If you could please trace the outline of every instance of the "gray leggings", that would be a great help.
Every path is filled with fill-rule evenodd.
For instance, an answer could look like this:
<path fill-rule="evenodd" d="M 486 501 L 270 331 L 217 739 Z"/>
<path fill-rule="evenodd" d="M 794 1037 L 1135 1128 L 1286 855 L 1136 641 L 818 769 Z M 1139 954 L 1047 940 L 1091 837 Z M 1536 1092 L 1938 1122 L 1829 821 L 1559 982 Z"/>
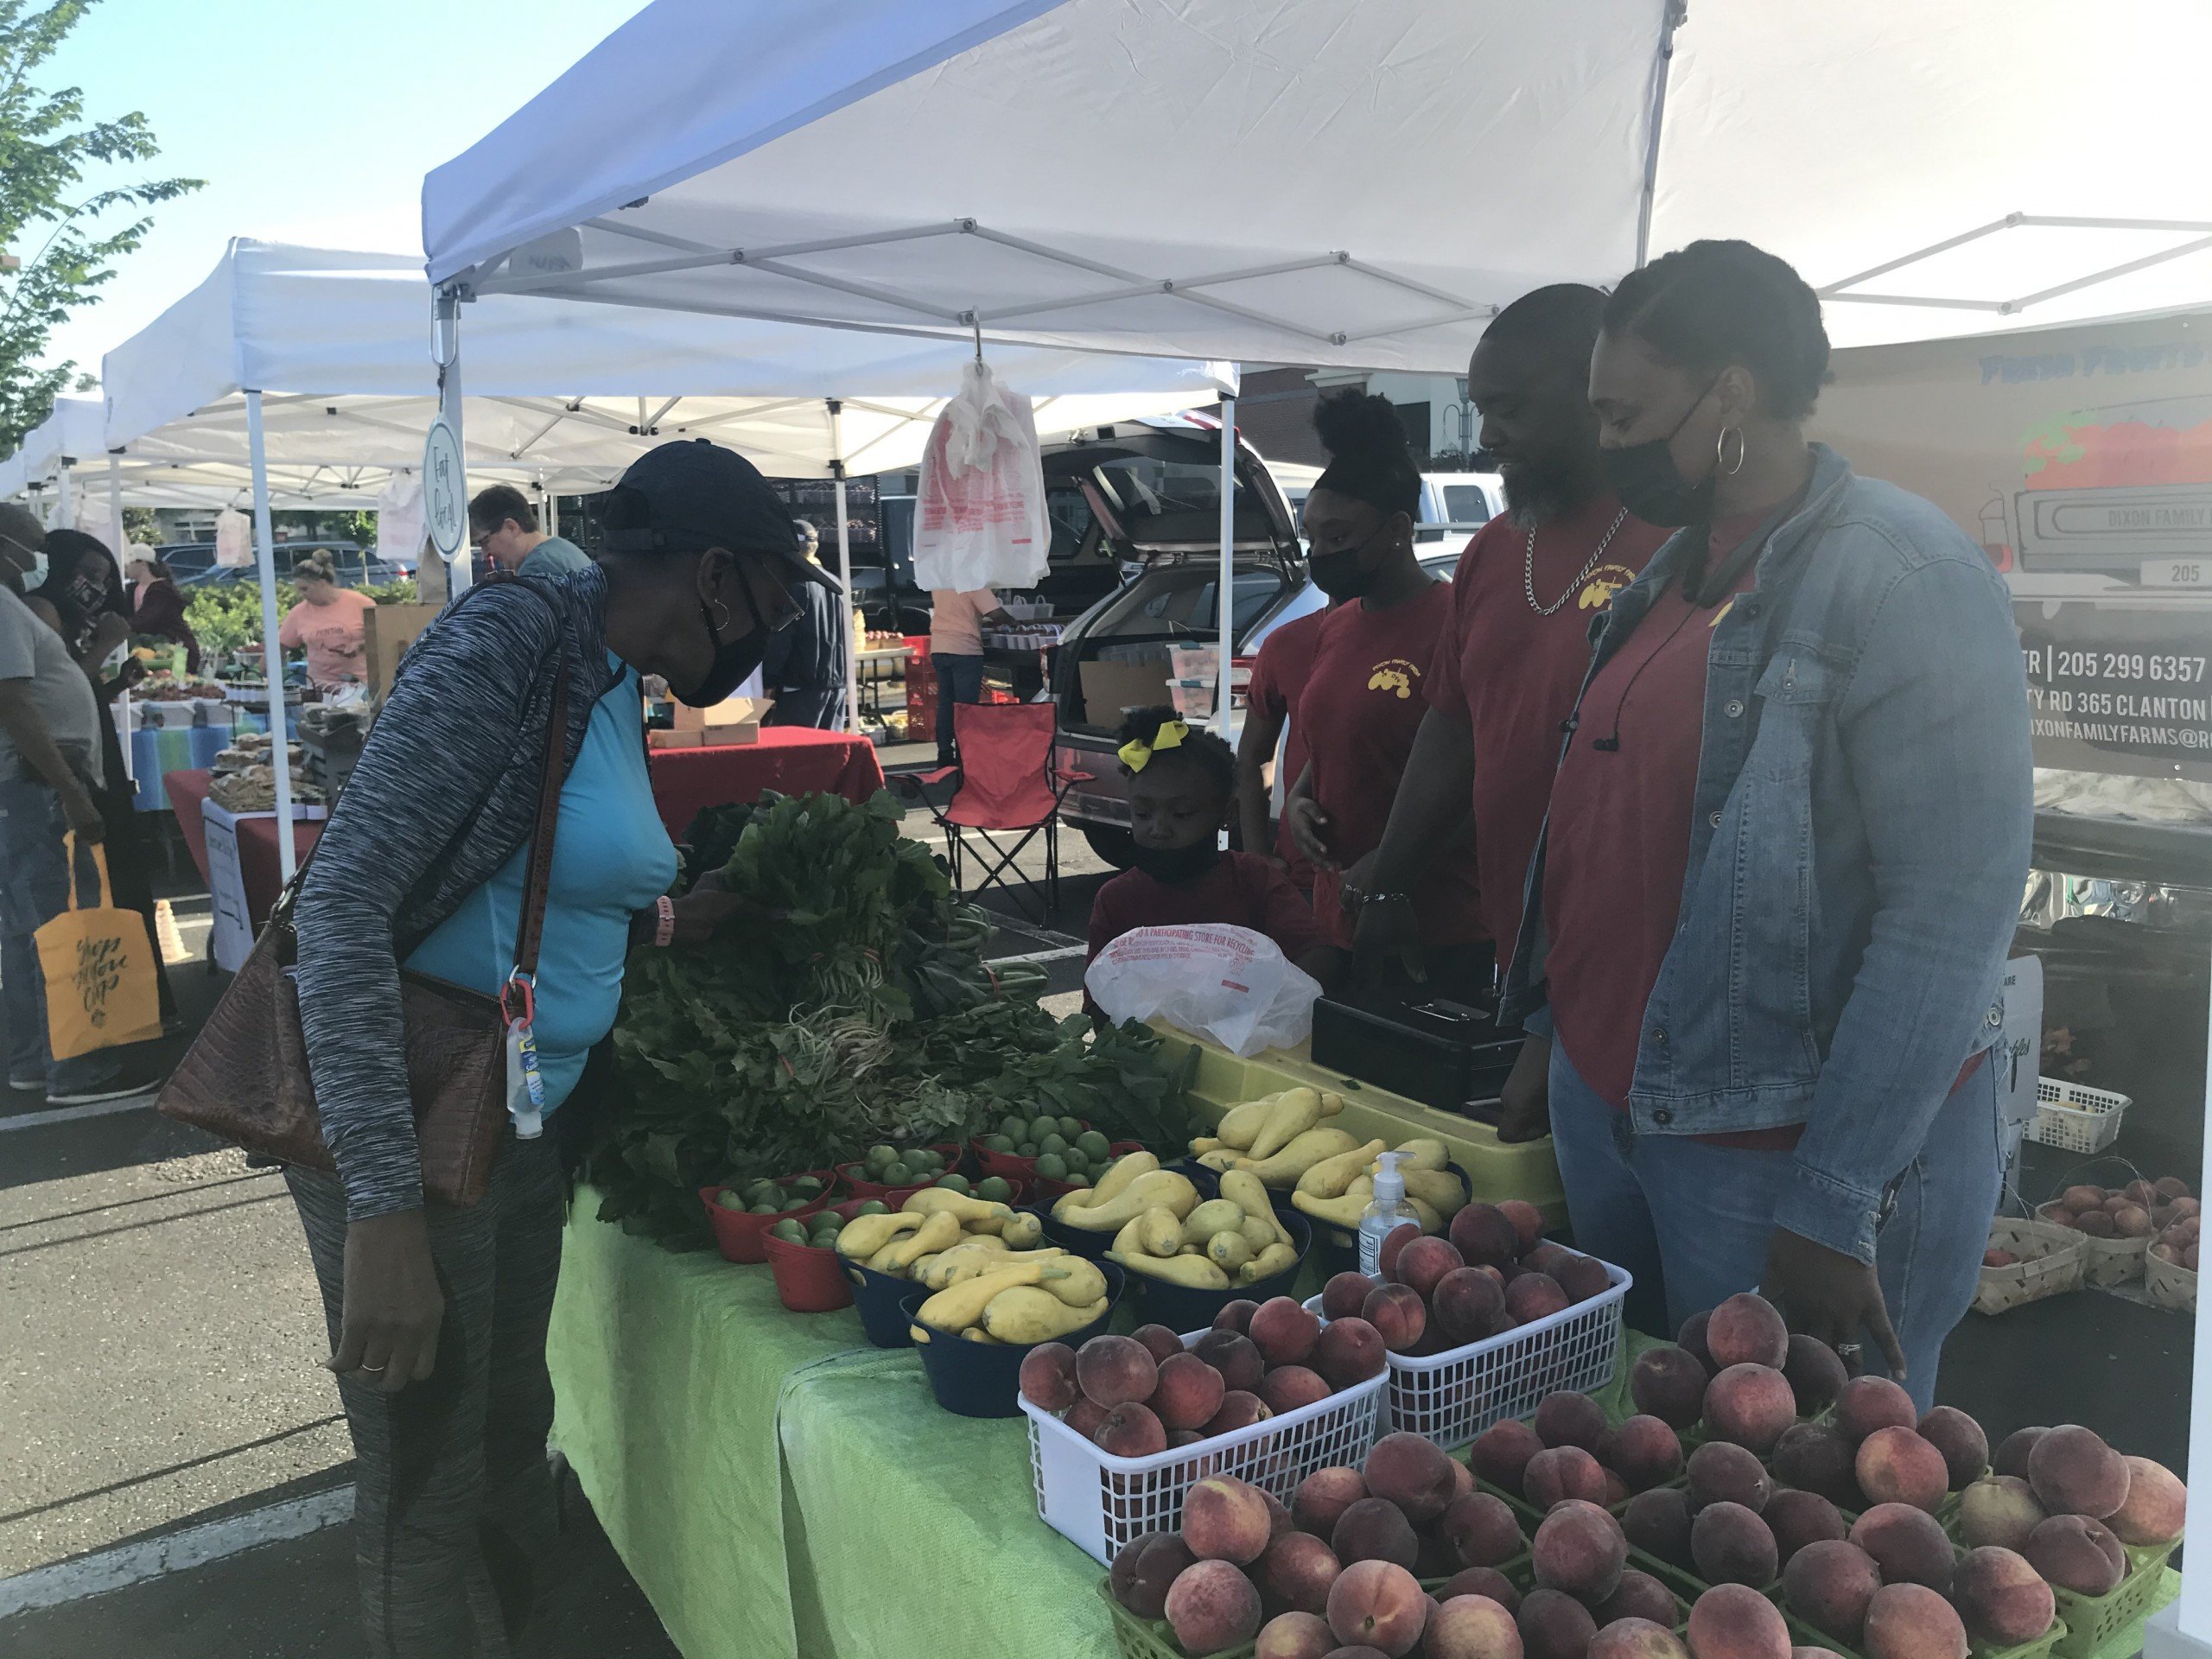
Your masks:
<path fill-rule="evenodd" d="M 558 1269 L 566 1188 L 551 1136 L 530 1141 L 506 1141 L 485 1198 L 473 1209 L 429 1208 L 431 1246 L 447 1306 L 434 1376 L 391 1395 L 351 1375 L 338 1381 L 356 1453 L 356 1547 L 367 1643 L 372 1659 L 505 1659 L 551 1565 L 557 1518 L 546 1452 L 554 1406 L 544 1343 Z M 307 1233 L 334 1348 L 340 1323 L 346 1204 L 336 1178 L 319 1172 L 288 1167 L 286 1178 Z"/>

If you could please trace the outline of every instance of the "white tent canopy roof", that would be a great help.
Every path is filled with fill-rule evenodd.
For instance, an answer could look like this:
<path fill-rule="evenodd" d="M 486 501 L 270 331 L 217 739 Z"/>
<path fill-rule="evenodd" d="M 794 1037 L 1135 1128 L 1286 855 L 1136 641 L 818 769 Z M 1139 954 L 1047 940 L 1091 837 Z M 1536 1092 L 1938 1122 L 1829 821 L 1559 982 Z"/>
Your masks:
<path fill-rule="evenodd" d="M 842 397 L 842 458 L 851 474 L 912 466 L 971 347 L 967 343 L 690 318 L 512 297 L 472 307 L 463 324 L 468 361 L 462 423 L 471 472 L 534 481 L 564 493 L 603 488 L 638 452 L 674 436 L 708 435 L 740 450 L 772 476 L 826 476 L 833 459 L 826 398 Z M 392 470 L 416 467 L 438 401 L 430 349 L 430 293 L 418 262 L 404 257 L 291 247 L 239 239 L 205 282 L 105 359 L 105 444 L 153 473 L 164 466 L 244 486 L 248 461 L 244 390 L 261 391 L 273 494 L 359 499 Z M 1230 366 L 1179 361 L 1136 362 L 1055 349 L 993 354 L 1002 379 L 1037 399 L 1039 429 L 1058 431 L 1209 403 L 1236 379 Z"/>
<path fill-rule="evenodd" d="M 986 333 L 1086 349 L 1430 370 L 1457 370 L 1491 308 L 1549 281 L 1611 282 L 1637 262 L 1650 177 L 1648 245 L 1655 254 L 1702 236 L 1742 236 L 1789 259 L 1824 293 L 1840 346 L 1974 332 L 2195 302 L 2212 286 L 2212 169 L 2203 168 L 2198 99 L 2085 65 L 2202 61 L 2212 54 L 2212 10 L 2196 0 L 2145 0 L 2085 10 L 2074 0 L 1878 0 L 1815 10 L 1757 0 L 1698 0 L 1664 56 L 1673 0 L 655 0 L 493 133 L 425 179 L 423 223 L 430 275 L 480 295 L 526 293 L 854 327 Z"/>

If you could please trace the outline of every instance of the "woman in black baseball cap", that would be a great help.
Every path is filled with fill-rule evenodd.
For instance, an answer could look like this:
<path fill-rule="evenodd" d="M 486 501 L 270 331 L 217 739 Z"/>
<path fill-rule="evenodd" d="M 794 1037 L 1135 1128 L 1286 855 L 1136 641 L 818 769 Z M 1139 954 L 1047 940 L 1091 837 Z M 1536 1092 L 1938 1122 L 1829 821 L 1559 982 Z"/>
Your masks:
<path fill-rule="evenodd" d="M 677 858 L 654 804 L 645 760 L 639 676 L 659 675 L 695 706 L 725 698 L 759 664 L 771 633 L 797 614 L 792 583 L 835 582 L 798 556 L 787 511 L 750 462 L 705 441 L 669 442 L 640 457 L 594 510 L 601 545 L 593 565 L 557 576 L 497 579 L 465 592 L 410 651 L 304 875 L 296 906 L 298 1002 L 310 1080 L 336 1173 L 288 1168 L 334 1337 L 331 1358 L 354 1438 L 364 1611 L 373 1643 L 410 1630 L 425 1652 L 505 1651 L 505 1634 L 475 1627 L 488 1604 L 467 1586 L 489 1573 L 515 1625 L 528 1615 L 531 1537 L 550 1531 L 544 1452 L 553 1402 L 543 1351 L 567 1188 L 544 1116 L 572 1132 L 579 1107 L 564 1107 L 591 1052 L 612 1028 L 631 951 L 701 939 L 739 913 L 738 900 L 708 886 L 671 899 Z M 480 1203 L 463 1211 L 426 1202 L 406 1068 L 399 969 L 498 994 L 517 969 L 518 922 L 557 708 L 564 771 L 529 1019 L 537 1103 L 518 1108 Z M 385 1395 L 424 1382 L 427 1407 L 396 1409 Z"/>

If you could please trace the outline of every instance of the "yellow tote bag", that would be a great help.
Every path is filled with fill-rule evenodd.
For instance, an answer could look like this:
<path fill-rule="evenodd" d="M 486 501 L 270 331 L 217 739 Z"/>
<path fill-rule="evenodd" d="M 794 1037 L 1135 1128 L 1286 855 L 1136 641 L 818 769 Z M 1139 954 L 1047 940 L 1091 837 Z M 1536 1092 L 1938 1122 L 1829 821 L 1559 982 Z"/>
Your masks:
<path fill-rule="evenodd" d="M 65 835 L 65 855 L 70 874 L 70 906 L 38 928 L 34 936 L 44 981 L 51 1054 L 60 1061 L 102 1049 L 158 1039 L 162 1034 L 156 969 L 144 918 L 137 912 L 116 908 L 106 902 L 110 895 L 105 849 L 96 844 L 92 850 L 99 885 L 94 906 L 81 906 L 74 834 Z"/>

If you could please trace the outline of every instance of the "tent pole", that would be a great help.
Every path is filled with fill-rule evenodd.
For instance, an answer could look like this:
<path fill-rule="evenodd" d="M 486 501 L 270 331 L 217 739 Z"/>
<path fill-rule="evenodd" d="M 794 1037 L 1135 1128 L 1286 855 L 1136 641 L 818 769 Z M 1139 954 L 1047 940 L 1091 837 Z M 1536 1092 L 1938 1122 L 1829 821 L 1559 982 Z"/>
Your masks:
<path fill-rule="evenodd" d="M 553 489 L 545 486 L 541 478 L 540 486 L 544 494 L 546 507 L 546 528 L 548 535 L 557 537 L 561 533 L 557 493 Z"/>
<path fill-rule="evenodd" d="M 73 485 L 73 462 L 65 455 L 59 470 L 54 513 L 52 524 L 54 528 L 74 529 L 76 525 Z"/>
<path fill-rule="evenodd" d="M 1636 247 L 1636 267 L 1640 268 L 1649 262 L 1650 234 L 1656 203 L 1656 187 L 1666 98 L 1669 88 L 1675 31 L 1686 16 L 1686 0 L 1663 0 L 1665 10 L 1655 67 L 1651 110 L 1647 137 L 1647 150 L 1639 204 Z"/>
<path fill-rule="evenodd" d="M 122 487 L 119 457 L 111 453 L 107 461 L 107 480 L 109 507 L 113 536 L 112 548 L 119 571 L 124 568 L 127 538 L 124 532 L 122 518 Z"/>
<path fill-rule="evenodd" d="M 1218 659 L 1215 716 L 1216 728 L 1225 741 L 1231 739 L 1230 702 L 1231 660 L 1234 649 L 1235 526 L 1236 397 L 1224 392 L 1221 401 L 1221 441 L 1219 498 L 1219 566 L 1217 582 Z"/>
<path fill-rule="evenodd" d="M 844 664 L 843 730 L 857 734 L 860 728 L 857 714 L 857 651 L 851 634 L 852 575 L 847 506 L 846 467 L 842 457 L 841 400 L 828 399 L 827 405 L 833 457 L 830 465 L 835 487 L 840 575 L 844 594 L 834 609 L 845 634 L 842 655 Z"/>
<path fill-rule="evenodd" d="M 282 880 L 289 883 L 296 866 L 292 821 L 292 798 L 283 689 L 283 650 L 279 641 L 273 546 L 260 391 L 247 388 L 245 397 L 253 499 L 253 514 L 264 635 L 272 768 L 276 793 L 276 835 Z"/>
<path fill-rule="evenodd" d="M 453 430 L 461 461 L 464 497 L 467 493 L 465 434 L 463 424 L 459 322 L 461 297 L 456 290 L 448 286 L 436 293 L 434 338 L 437 364 L 440 416 Z M 448 562 L 448 594 L 457 598 L 473 581 L 474 550 L 465 543 Z"/>

